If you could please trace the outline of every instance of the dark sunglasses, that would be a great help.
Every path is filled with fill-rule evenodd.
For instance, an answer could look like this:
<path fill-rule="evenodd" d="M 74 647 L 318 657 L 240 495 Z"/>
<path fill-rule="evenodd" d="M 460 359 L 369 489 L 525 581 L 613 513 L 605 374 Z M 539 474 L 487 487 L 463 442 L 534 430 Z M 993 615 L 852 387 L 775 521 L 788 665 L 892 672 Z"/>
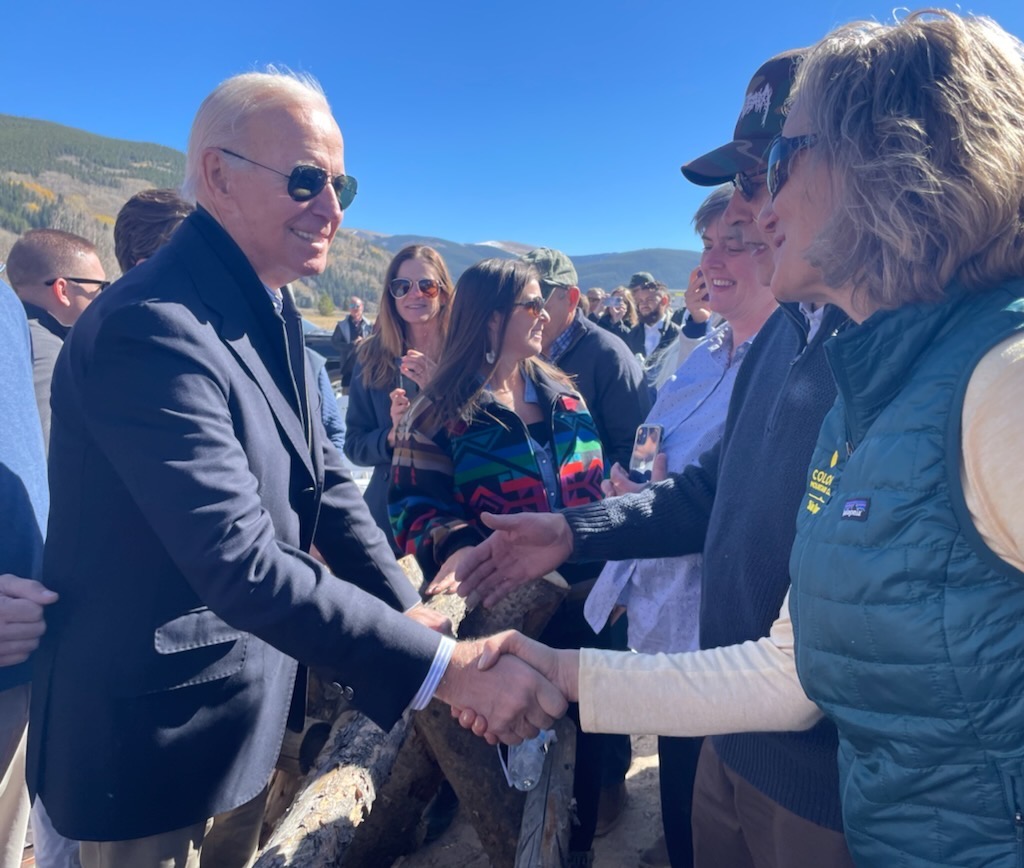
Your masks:
<path fill-rule="evenodd" d="M 86 278 L 68 277 L 57 277 L 44 282 L 44 286 L 52 286 L 57 280 L 62 279 L 66 281 L 79 284 L 96 285 L 98 289 L 97 291 L 102 291 L 111 285 L 112 281 Z"/>
<path fill-rule="evenodd" d="M 415 282 L 404 278 L 394 278 L 389 285 L 389 292 L 396 300 L 405 297 L 411 290 L 414 284 L 417 286 L 421 294 L 428 298 L 434 298 L 439 294 L 441 287 L 437 280 L 429 278 L 422 278 Z"/>
<path fill-rule="evenodd" d="M 640 291 L 652 291 L 658 289 L 658 284 L 655 282 L 648 281 L 630 288 L 633 292 Z"/>
<path fill-rule="evenodd" d="M 773 200 L 788 179 L 793 158 L 801 151 L 814 147 L 817 142 L 817 134 L 811 134 L 794 137 L 776 136 L 770 145 L 768 151 L 766 183 L 770 195 Z"/>
<path fill-rule="evenodd" d="M 740 172 L 735 175 L 732 181 L 734 187 L 745 201 L 749 202 L 753 200 L 757 194 L 760 186 L 759 181 L 766 175 L 766 169 L 752 174 Z"/>
<path fill-rule="evenodd" d="M 513 303 L 513 307 L 522 307 L 534 318 L 538 318 L 545 309 L 546 303 L 542 297 L 537 297 L 526 301 Z"/>
<path fill-rule="evenodd" d="M 330 178 L 326 170 L 318 166 L 306 165 L 298 165 L 289 173 L 285 173 L 239 154 L 226 148 L 220 147 L 221 152 L 274 173 L 288 179 L 287 190 L 290 197 L 297 202 L 309 201 L 320 194 L 329 181 L 335 193 L 341 210 L 347 209 L 355 198 L 358 186 L 356 178 L 342 174 Z"/>

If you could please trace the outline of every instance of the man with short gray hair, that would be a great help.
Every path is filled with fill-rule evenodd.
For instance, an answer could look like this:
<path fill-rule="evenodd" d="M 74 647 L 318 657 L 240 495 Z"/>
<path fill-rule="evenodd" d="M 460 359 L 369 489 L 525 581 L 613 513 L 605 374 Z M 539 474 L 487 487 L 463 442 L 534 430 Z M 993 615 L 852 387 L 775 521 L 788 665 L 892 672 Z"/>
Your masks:
<path fill-rule="evenodd" d="M 521 662 L 490 678 L 476 667 L 480 647 L 441 636 L 447 620 L 423 608 L 323 430 L 289 281 L 323 272 L 331 243 L 356 192 L 355 179 L 345 174 L 343 140 L 323 93 L 307 79 L 276 73 L 248 73 L 222 83 L 200 106 L 189 142 L 186 184 L 198 205 L 165 245 L 92 305 L 70 334 L 54 373 L 50 529 L 43 574 L 62 598 L 38 657 L 29 735 L 27 780 L 61 833 L 80 840 L 84 868 L 210 865 L 243 868 L 256 849 L 266 790 L 286 728 L 303 729 L 306 666 L 313 666 L 351 702 L 384 729 L 436 696 L 461 708 L 481 700 L 494 713 L 501 739 L 512 744 L 537 733 L 565 710 L 565 700 L 551 684 Z M 314 544 L 324 563 L 309 555 Z"/>

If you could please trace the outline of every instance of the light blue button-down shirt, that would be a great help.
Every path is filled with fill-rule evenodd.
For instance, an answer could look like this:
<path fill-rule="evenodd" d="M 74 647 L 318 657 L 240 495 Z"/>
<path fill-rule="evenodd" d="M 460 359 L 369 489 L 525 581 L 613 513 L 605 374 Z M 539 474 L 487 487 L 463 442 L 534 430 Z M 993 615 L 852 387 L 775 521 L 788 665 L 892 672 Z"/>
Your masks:
<path fill-rule="evenodd" d="M 629 616 L 629 647 L 645 653 L 690 651 L 699 648 L 699 615 L 702 577 L 702 554 L 692 554 L 678 557 L 611 562 L 603 570 L 585 603 L 585 616 L 595 631 L 601 630 L 616 604 L 625 605 Z M 731 394 L 739 366 L 750 345 L 750 339 L 732 352 L 732 329 L 724 323 L 706 336 L 681 365 L 675 375 L 661 388 L 646 422 L 664 426 L 661 450 L 667 454 L 669 472 L 680 472 L 718 441 L 722 435 Z"/>

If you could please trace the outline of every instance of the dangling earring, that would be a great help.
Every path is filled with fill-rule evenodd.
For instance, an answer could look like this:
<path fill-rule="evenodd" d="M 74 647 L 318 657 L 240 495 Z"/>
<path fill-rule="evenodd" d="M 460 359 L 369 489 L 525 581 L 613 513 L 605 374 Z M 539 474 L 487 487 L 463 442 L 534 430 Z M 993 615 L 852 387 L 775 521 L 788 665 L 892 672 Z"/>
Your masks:
<path fill-rule="evenodd" d="M 492 349 L 488 349 L 485 355 L 485 361 L 489 364 L 493 365 L 496 360 L 496 355 Z"/>

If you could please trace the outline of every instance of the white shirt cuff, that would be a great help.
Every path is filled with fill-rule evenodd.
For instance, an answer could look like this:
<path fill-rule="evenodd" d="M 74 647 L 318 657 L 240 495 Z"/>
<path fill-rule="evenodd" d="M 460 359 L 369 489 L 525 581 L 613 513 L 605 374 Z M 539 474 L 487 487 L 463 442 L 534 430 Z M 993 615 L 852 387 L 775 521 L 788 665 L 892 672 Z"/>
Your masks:
<path fill-rule="evenodd" d="M 426 677 L 417 693 L 410 704 L 409 708 L 414 711 L 423 710 L 433 697 L 438 685 L 446 670 L 456 645 L 455 640 L 447 636 L 443 636 L 434 657 Z"/>

